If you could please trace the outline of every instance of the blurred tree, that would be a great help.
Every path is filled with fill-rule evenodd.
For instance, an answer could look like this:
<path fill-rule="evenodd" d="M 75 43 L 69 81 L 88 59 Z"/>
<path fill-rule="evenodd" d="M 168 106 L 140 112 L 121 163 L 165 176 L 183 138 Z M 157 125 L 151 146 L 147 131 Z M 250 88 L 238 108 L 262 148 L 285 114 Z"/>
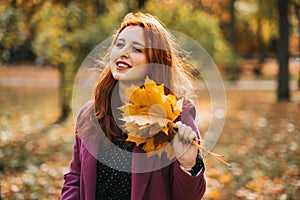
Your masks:
<path fill-rule="evenodd" d="M 278 14 L 276 8 L 276 0 L 270 0 L 266 1 L 258 0 L 217 0 L 213 1 L 205 0 L 198 0 L 200 1 L 193 0 L 193 5 L 202 10 L 210 14 L 218 17 L 220 26 L 227 40 L 230 41 L 232 48 L 238 55 L 247 58 L 256 58 L 260 61 L 263 61 L 265 56 L 269 55 L 273 55 L 274 48 L 272 48 L 272 43 L 277 37 L 277 18 Z M 260 73 L 260 65 L 258 65 L 255 72 Z"/>
<path fill-rule="evenodd" d="M 216 64 L 224 69 L 229 79 L 236 80 L 239 74 L 239 61 L 237 57 L 232 50 L 230 46 L 225 39 L 223 35 L 219 25 L 219 21 L 217 17 L 206 13 L 197 9 L 195 6 L 195 4 L 184 1 L 177 1 L 175 5 L 171 2 L 165 1 L 150 1 L 146 3 L 145 10 L 157 16 L 165 23 L 168 28 L 176 30 L 181 32 L 189 36 L 195 40 L 204 47 L 207 52 L 209 53 L 216 63 Z M 168 14 L 172 12 L 172 15 Z"/>
<path fill-rule="evenodd" d="M 145 3 L 149 0 L 127 0 L 125 1 L 118 1 L 118 3 L 122 4 L 123 9 L 124 7 L 125 9 L 124 8 L 125 13 L 130 12 L 135 12 L 144 8 L 145 7 Z"/>
<path fill-rule="evenodd" d="M 259 0 L 237 0 L 235 6 L 237 11 L 238 21 L 237 19 L 238 28 L 238 32 L 240 36 L 239 40 L 238 50 L 242 51 L 242 55 L 249 57 L 253 57 L 257 58 L 261 61 L 263 61 L 267 50 L 272 51 L 274 50 L 266 47 L 270 46 L 273 39 L 277 38 L 277 18 L 278 14 L 276 11 L 276 1 L 274 0 L 265 1 Z M 259 74 L 260 72 L 259 66 L 256 73 Z"/>
<path fill-rule="evenodd" d="M 143 9 L 145 6 L 145 2 L 146 4 L 147 0 L 138 0 L 138 9 Z"/>
<path fill-rule="evenodd" d="M 277 57 L 279 65 L 278 80 L 277 97 L 278 101 L 290 101 L 289 76 L 288 64 L 289 58 L 289 27 L 288 12 L 288 8 L 289 0 L 277 0 L 278 4 L 279 18 L 279 39 L 277 49 L 278 53 Z"/>
<path fill-rule="evenodd" d="M 234 51 L 236 52 L 236 30 L 235 26 L 236 22 L 235 7 L 234 7 L 236 0 L 230 0 L 230 7 L 229 5 L 230 9 L 229 8 L 230 12 L 230 35 L 229 40 L 231 43 L 231 45 Z"/>
<path fill-rule="evenodd" d="M 106 10 L 107 10 L 106 5 L 102 0 L 94 0 L 96 11 L 96 12 L 98 16 L 104 14 Z"/>
<path fill-rule="evenodd" d="M 293 56 L 296 56 L 298 60 L 300 57 L 300 0 L 292 0 L 291 2 L 291 6 L 294 7 L 290 10 L 292 10 L 291 22 L 290 20 L 292 26 L 294 27 L 294 33 L 296 36 L 298 40 L 297 44 L 294 44 L 294 51 L 296 52 L 291 52 L 292 57 Z M 298 88 L 300 91 L 300 68 L 299 66 L 298 84 Z M 293 48 L 293 46 L 290 47 Z"/>
<path fill-rule="evenodd" d="M 275 11 L 276 11 L 276 1 L 274 0 L 266 1 L 260 0 L 256 0 L 256 3 L 258 7 L 258 10 L 256 16 L 256 31 L 258 47 L 258 53 L 257 51 L 258 57 L 258 62 L 254 68 L 254 74 L 256 75 L 260 75 L 262 74 L 262 70 L 263 64 L 267 55 L 267 49 L 266 47 L 268 43 L 271 44 L 270 41 L 271 38 L 266 37 L 266 33 L 269 30 L 265 30 L 265 27 L 267 27 L 269 23 L 273 23 L 275 22 L 278 15 Z M 273 34 L 274 38 L 275 34 Z"/>
<path fill-rule="evenodd" d="M 76 37 L 76 32 L 82 28 L 87 21 L 88 17 L 86 12 L 75 3 L 68 3 L 65 5 L 59 3 L 53 4 L 50 2 L 45 2 L 41 8 L 31 17 L 31 26 L 33 30 L 35 30 L 36 35 L 32 43 L 33 50 L 37 56 L 37 64 L 50 63 L 50 64 L 58 67 L 61 76 L 60 79 L 60 91 L 61 115 L 58 121 L 63 121 L 70 114 L 70 105 L 72 86 L 74 75 L 82 58 L 78 53 L 82 50 L 80 43 L 80 41 L 74 41 L 74 37 Z"/>
<path fill-rule="evenodd" d="M 16 0 L 7 1 L 9 0 L 1 2 L 0 3 L 0 63 L 3 61 L 7 61 L 11 58 L 12 52 L 16 50 L 19 47 L 25 44 L 29 36 L 29 31 L 27 27 L 26 21 L 26 17 L 22 12 L 19 7 Z"/>
<path fill-rule="evenodd" d="M 30 23 L 36 35 L 32 43 L 33 50 L 37 56 L 36 64 L 49 63 L 54 66 L 57 66 L 61 75 L 60 80 L 60 96 L 61 114 L 57 122 L 63 121 L 68 117 L 71 110 L 70 105 L 74 79 L 76 72 L 86 55 L 97 45 L 111 35 L 116 28 L 116 23 L 120 20 L 122 12 L 115 11 L 109 12 L 110 7 L 104 2 L 91 0 L 83 3 L 79 1 L 64 1 L 64 3 L 59 3 L 45 2 L 41 8 L 32 16 Z"/>

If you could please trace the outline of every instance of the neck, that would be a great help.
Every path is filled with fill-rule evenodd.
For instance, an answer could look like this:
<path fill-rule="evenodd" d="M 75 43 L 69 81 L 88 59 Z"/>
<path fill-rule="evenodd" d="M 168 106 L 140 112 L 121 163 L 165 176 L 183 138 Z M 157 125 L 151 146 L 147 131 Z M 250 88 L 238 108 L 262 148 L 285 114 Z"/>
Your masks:
<path fill-rule="evenodd" d="M 119 95 L 120 99 L 123 104 L 127 102 L 128 102 L 128 98 L 126 96 L 126 89 L 130 87 L 132 85 L 128 83 L 130 82 L 122 81 L 118 81 L 119 85 Z"/>

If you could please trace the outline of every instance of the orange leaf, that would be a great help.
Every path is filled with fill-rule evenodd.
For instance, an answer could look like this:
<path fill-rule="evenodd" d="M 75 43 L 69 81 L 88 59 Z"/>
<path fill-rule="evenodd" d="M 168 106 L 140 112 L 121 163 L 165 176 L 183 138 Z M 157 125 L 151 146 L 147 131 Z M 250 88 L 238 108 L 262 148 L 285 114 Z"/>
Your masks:
<path fill-rule="evenodd" d="M 125 128 L 128 132 L 128 141 L 134 142 L 150 155 L 157 154 L 161 156 L 164 151 L 166 152 L 168 157 L 171 159 L 175 156 L 172 149 L 167 145 L 173 138 L 175 134 L 173 129 L 174 125 L 173 122 L 180 114 L 182 110 L 183 99 L 179 100 L 172 94 L 165 95 L 164 89 L 164 85 L 158 85 L 147 77 L 142 87 L 138 87 L 134 85 L 127 89 L 125 93 L 130 102 L 119 108 L 122 112 L 122 119 L 125 123 Z M 163 147 L 168 146 L 167 149 Z"/>

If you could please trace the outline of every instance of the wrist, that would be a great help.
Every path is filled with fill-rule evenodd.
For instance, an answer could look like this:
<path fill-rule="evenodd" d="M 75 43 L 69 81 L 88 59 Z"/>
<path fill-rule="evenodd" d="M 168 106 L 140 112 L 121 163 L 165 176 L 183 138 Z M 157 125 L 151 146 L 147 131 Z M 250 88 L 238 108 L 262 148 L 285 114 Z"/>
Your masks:
<path fill-rule="evenodd" d="M 196 158 L 192 161 L 194 162 L 183 162 L 179 160 L 178 161 L 180 165 L 184 170 L 189 171 L 196 165 Z"/>
<path fill-rule="evenodd" d="M 191 168 L 190 165 L 183 165 L 179 163 L 180 164 L 180 168 L 189 174 L 193 176 L 196 176 L 204 169 L 204 165 L 201 155 L 198 154 L 195 160 L 195 163 Z"/>
<path fill-rule="evenodd" d="M 183 170 L 188 172 L 192 170 L 193 167 L 185 167 L 181 165 L 180 166 Z"/>

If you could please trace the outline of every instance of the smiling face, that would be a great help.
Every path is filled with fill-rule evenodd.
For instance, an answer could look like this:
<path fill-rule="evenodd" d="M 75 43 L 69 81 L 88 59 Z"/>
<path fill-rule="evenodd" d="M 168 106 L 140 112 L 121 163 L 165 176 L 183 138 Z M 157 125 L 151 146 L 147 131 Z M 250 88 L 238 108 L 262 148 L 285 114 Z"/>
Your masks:
<path fill-rule="evenodd" d="M 113 47 L 110 56 L 110 66 L 111 72 L 115 80 L 130 81 L 139 80 L 144 79 L 148 71 L 147 65 L 147 59 L 145 51 L 145 38 L 143 28 L 139 26 L 128 26 L 119 34 Z"/>

